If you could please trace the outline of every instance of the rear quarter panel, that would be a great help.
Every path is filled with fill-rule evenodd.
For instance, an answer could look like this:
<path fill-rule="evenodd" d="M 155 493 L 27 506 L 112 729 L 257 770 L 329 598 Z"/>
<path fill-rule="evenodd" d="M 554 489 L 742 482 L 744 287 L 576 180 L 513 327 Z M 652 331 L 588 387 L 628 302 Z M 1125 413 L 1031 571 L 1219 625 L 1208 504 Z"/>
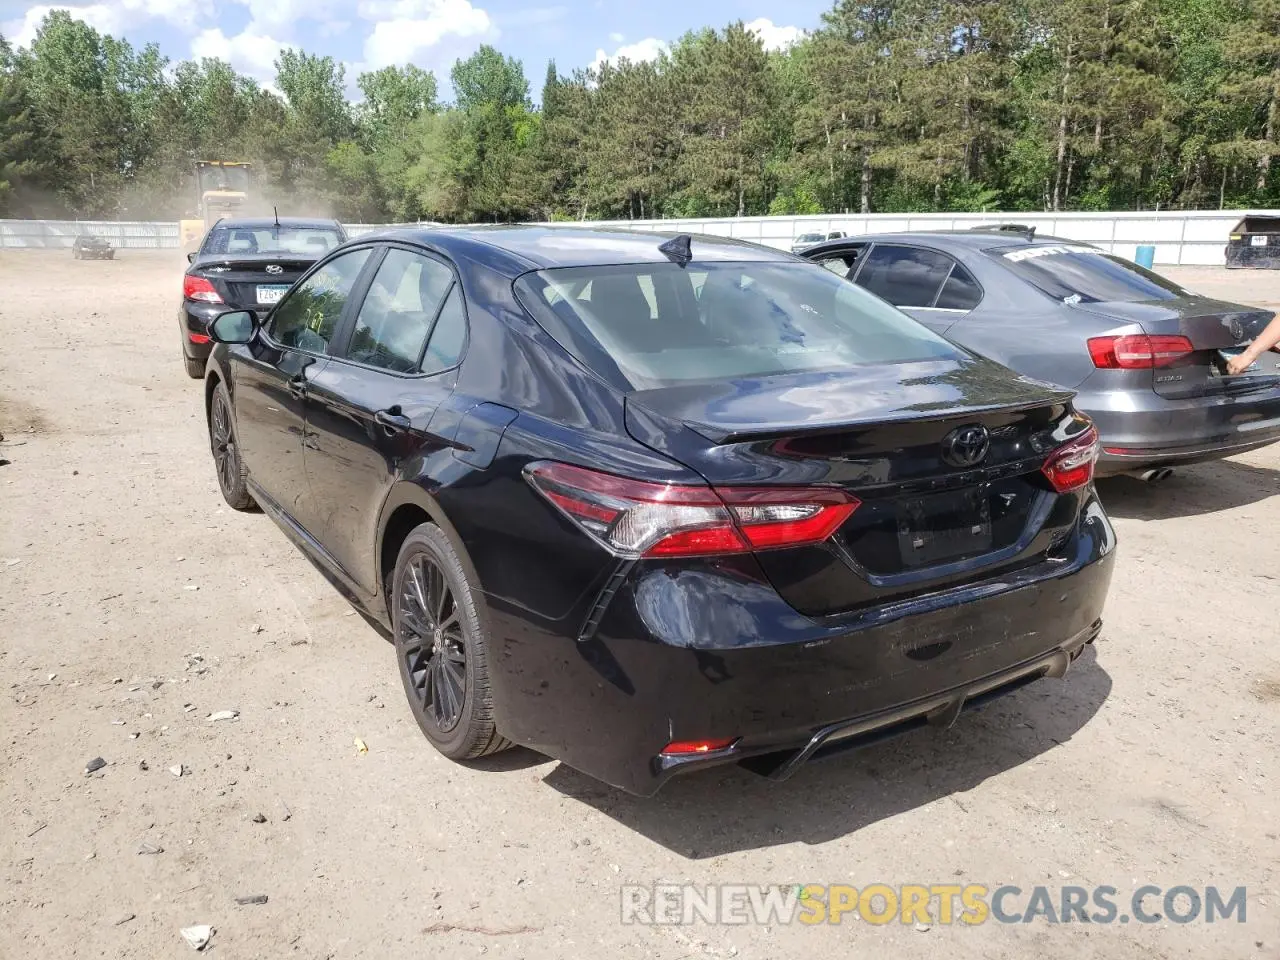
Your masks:
<path fill-rule="evenodd" d="M 1079 387 L 1095 370 L 1087 348 L 1087 340 L 1094 336 L 1140 332 L 1136 325 L 1122 323 L 1056 302 L 981 252 L 951 251 L 974 275 L 984 289 L 983 302 L 949 328 L 947 337 L 1026 376 L 1072 389 Z"/>

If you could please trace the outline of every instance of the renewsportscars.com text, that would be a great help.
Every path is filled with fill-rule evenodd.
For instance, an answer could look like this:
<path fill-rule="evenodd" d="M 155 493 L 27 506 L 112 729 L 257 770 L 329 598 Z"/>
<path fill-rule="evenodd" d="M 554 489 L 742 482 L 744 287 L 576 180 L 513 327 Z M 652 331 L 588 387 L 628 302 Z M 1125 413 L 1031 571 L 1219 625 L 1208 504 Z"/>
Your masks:
<path fill-rule="evenodd" d="M 895 923 L 957 925 L 1050 923 L 1149 924 L 1165 921 L 1179 923 L 1247 922 L 1247 890 L 1242 886 L 1232 888 L 1143 885 L 1124 895 L 1115 886 L 990 886 L 978 884 L 824 885 L 813 884 L 767 885 L 734 884 L 706 886 L 662 883 L 650 885 L 624 885 L 621 889 L 621 923 L 649 925 L 714 924 L 836 924 L 857 919 L 877 926 Z"/>

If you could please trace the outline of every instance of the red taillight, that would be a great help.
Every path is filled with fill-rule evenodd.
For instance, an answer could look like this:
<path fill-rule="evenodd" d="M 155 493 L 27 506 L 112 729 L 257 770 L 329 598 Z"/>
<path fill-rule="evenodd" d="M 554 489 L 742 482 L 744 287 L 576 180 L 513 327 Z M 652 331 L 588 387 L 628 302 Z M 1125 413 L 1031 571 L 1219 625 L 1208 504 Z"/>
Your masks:
<path fill-rule="evenodd" d="M 831 536 L 856 508 L 860 501 L 837 489 L 817 487 L 803 488 L 717 487 L 652 483 L 557 463 L 537 463 L 526 468 L 526 477 L 533 487 L 591 537 L 615 555 L 627 557 L 670 557 L 730 554 L 822 542 Z"/>
<path fill-rule="evenodd" d="M 187 335 L 191 343 L 201 345 L 207 344 L 211 342 L 211 338 L 207 335 L 191 332 Z"/>
<path fill-rule="evenodd" d="M 222 303 L 223 301 L 220 295 L 209 280 L 203 277 L 188 275 L 184 275 L 183 294 L 185 299 L 213 303 Z"/>
<path fill-rule="evenodd" d="M 661 755 L 667 756 L 676 755 L 690 755 L 705 754 L 727 749 L 735 743 L 737 738 L 726 738 L 722 739 L 713 739 L 671 742 L 661 751 Z"/>
<path fill-rule="evenodd" d="M 1099 437 L 1096 428 L 1091 426 L 1086 431 L 1057 449 L 1049 456 L 1041 470 L 1058 493 L 1066 493 L 1085 487 L 1093 480 L 1099 445 Z"/>
<path fill-rule="evenodd" d="M 1194 352 L 1194 346 L 1187 337 L 1174 335 L 1158 335 L 1150 336 L 1144 334 L 1113 337 L 1090 338 L 1087 342 L 1090 355 L 1096 367 L 1103 369 L 1147 369 L 1169 366 Z"/>

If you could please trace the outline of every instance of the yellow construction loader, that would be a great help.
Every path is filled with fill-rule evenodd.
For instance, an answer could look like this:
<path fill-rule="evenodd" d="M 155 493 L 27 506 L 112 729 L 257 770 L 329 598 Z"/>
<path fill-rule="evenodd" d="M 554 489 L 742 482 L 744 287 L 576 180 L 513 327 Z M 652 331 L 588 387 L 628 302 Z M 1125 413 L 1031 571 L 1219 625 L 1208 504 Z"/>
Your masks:
<path fill-rule="evenodd" d="M 208 229 L 221 218 L 244 213 L 248 200 L 251 163 L 244 162 L 208 161 L 195 161 L 195 168 L 199 198 L 199 209 L 200 219 L 185 219 L 180 222 L 181 243 L 184 250 L 189 252 L 195 249 Z"/>

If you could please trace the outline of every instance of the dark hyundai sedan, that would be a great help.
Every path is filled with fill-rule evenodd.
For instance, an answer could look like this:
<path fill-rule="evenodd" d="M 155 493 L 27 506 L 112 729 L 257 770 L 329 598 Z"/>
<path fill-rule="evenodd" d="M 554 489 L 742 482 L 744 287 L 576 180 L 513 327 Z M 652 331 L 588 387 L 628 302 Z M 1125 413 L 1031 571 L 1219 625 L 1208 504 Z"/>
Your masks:
<path fill-rule="evenodd" d="M 217 222 L 205 236 L 199 249 L 188 256 L 191 265 L 183 277 L 183 299 L 178 312 L 185 368 L 192 378 L 202 378 L 212 346 L 207 329 L 210 319 L 232 307 L 250 310 L 261 316 L 277 303 L 295 280 L 321 257 L 348 239 L 345 231 L 336 220 L 285 217 L 224 219 Z"/>
<path fill-rule="evenodd" d="M 674 773 L 734 761 L 781 779 L 803 762 L 926 722 L 949 724 L 962 709 L 1066 668 L 1098 634 L 1115 537 L 1092 486 L 1097 434 L 1063 391 L 1036 383 L 956 347 L 860 288 L 785 254 L 723 239 L 525 227 L 389 232 L 352 241 L 317 264 L 262 321 L 247 311 L 217 317 L 206 387 L 211 443 L 223 496 L 236 509 L 259 504 L 320 566 L 351 602 L 390 629 L 410 705 L 428 739 L 458 761 L 521 743 L 626 790 L 649 795 Z"/>

